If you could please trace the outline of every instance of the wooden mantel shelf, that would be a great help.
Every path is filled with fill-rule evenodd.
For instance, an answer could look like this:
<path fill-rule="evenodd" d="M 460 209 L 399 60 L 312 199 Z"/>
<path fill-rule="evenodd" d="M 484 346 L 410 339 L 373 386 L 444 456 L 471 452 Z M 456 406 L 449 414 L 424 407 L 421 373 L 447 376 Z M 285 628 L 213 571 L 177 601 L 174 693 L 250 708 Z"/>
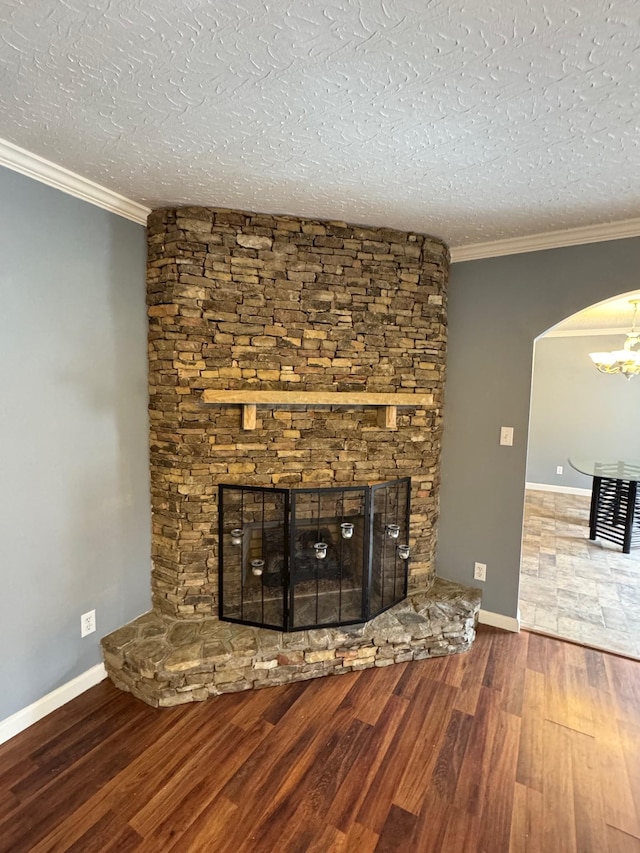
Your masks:
<path fill-rule="evenodd" d="M 256 405 L 265 405 L 274 407 L 281 406 L 302 405 L 310 407 L 323 406 L 373 406 L 382 408 L 379 420 L 380 426 L 390 429 L 396 428 L 397 407 L 406 407 L 427 408 L 433 406 L 433 394 L 396 392 L 392 393 L 359 392 L 295 391 L 268 390 L 264 391 L 242 390 L 214 390 L 210 389 L 203 392 L 203 399 L 206 404 L 229 405 L 242 405 L 243 411 L 242 426 L 247 430 L 256 428 Z"/>

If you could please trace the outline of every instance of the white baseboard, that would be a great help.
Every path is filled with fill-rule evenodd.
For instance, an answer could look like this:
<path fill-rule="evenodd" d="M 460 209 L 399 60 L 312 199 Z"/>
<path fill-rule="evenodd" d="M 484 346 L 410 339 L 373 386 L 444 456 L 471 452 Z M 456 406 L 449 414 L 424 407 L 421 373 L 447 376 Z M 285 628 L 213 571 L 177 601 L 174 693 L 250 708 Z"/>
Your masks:
<path fill-rule="evenodd" d="M 0 745 L 49 714 L 105 679 L 107 675 L 104 664 L 100 663 L 49 693 L 30 705 L 0 722 Z"/>
<path fill-rule="evenodd" d="M 504 615 L 481 609 L 479 613 L 478 621 L 483 624 L 509 631 L 518 633 L 520 630 L 520 621 L 519 617 L 508 617 Z"/>
<path fill-rule="evenodd" d="M 584 488 L 535 483 L 531 483 L 527 482 L 525 485 L 527 489 L 550 492 L 574 495 L 581 495 L 590 497 L 592 492 L 590 488 Z"/>

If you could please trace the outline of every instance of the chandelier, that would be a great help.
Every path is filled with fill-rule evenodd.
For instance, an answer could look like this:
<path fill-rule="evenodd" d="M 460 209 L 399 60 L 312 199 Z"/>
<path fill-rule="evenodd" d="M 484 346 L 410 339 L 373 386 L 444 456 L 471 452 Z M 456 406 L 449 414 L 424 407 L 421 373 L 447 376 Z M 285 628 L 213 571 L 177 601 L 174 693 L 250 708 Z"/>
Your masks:
<path fill-rule="evenodd" d="M 631 331 L 627 333 L 627 337 L 623 345 L 623 349 L 609 352 L 594 352 L 589 354 L 599 372 L 609 374 L 615 374 L 620 373 L 628 379 L 635 375 L 640 374 L 640 350 L 636 349 L 640 344 L 640 331 L 636 330 L 636 320 L 640 298 L 629 301 L 634 307 Z"/>

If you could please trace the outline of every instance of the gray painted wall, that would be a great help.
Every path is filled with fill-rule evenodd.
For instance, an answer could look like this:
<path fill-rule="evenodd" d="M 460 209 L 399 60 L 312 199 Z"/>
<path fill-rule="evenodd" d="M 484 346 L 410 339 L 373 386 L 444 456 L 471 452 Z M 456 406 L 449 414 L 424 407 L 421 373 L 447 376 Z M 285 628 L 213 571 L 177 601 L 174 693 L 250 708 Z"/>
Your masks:
<path fill-rule="evenodd" d="M 637 289 L 640 266 L 640 238 L 636 238 L 462 263 L 452 266 L 449 291 L 449 348 L 444 413 L 441 501 L 437 566 L 440 576 L 484 588 L 483 609 L 515 618 L 517 612 L 529 410 L 534 339 L 563 319 L 599 301 Z M 514 447 L 502 447 L 498 444 L 501 424 L 515 427 Z M 472 581 L 474 559 L 488 564 L 486 584 Z"/>
<path fill-rule="evenodd" d="M 0 607 L 0 720 L 19 710 L 100 662 L 99 638 L 149 608 L 150 525 L 147 432 L 145 269 L 145 228 L 0 167 L 0 195 L 3 217 L 0 233 L 0 329 L 2 469 L 0 499 L 1 584 Z M 80 639 L 80 614 L 96 608 L 97 633 Z"/>
<path fill-rule="evenodd" d="M 591 489 L 591 478 L 574 470 L 567 462 L 568 457 L 592 456 L 603 461 L 628 457 L 640 459 L 640 382 L 637 378 L 627 380 L 621 376 L 608 376 L 598 372 L 589 357 L 589 352 L 621 349 L 625 338 L 624 334 L 600 336 L 548 337 L 540 340 L 535 344 L 526 482 Z M 557 465 L 563 465 L 563 475 L 556 474 Z"/>

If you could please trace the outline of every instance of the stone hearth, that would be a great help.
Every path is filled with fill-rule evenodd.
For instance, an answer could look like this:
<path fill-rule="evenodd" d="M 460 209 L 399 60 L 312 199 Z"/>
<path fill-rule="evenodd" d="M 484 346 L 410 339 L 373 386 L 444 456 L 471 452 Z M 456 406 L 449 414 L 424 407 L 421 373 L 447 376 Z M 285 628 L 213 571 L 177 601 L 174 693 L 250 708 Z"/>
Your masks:
<path fill-rule="evenodd" d="M 115 684 L 151 705 L 165 707 L 204 699 L 224 693 L 278 685 L 357 670 L 461 652 L 469 648 L 475 636 L 475 627 L 480 604 L 480 591 L 438 579 L 428 592 L 413 593 L 409 598 L 367 623 L 347 628 L 314 630 L 288 633 L 235 625 L 214 619 L 196 620 L 177 620 L 157 612 L 148 613 L 104 638 L 103 647 L 107 671 Z"/>

